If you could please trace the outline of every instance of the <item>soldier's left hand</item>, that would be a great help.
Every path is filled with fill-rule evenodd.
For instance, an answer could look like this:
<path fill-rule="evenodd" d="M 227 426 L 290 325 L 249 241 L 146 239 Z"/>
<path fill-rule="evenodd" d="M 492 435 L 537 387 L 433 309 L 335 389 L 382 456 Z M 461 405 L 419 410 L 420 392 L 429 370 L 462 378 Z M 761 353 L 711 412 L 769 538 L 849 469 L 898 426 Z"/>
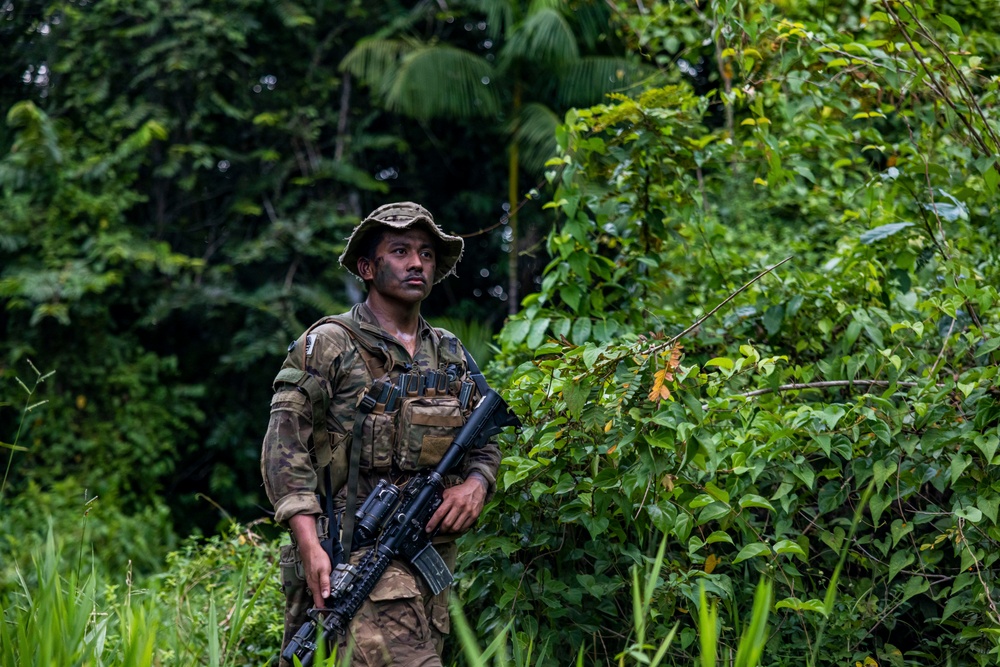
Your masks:
<path fill-rule="evenodd" d="M 484 484 L 477 477 L 470 477 L 460 484 L 446 488 L 443 492 L 443 502 L 427 524 L 426 530 L 429 534 L 439 527 L 441 533 L 462 533 L 469 529 L 475 522 L 482 511 L 486 497 L 486 490 Z"/>

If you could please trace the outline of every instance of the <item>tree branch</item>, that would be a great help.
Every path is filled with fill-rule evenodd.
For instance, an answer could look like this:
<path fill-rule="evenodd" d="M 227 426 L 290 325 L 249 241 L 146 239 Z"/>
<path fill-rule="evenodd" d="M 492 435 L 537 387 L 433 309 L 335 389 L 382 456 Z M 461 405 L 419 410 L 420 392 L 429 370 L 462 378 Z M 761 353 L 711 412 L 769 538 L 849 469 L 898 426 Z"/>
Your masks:
<path fill-rule="evenodd" d="M 864 379 L 860 380 L 821 381 L 809 383 L 796 383 L 781 385 L 777 387 L 760 389 L 735 395 L 745 397 L 750 397 L 779 392 L 818 388 L 850 387 L 857 385 L 887 387 L 891 385 L 909 388 L 920 386 L 918 382 L 892 382 L 881 380 L 871 380 Z M 940 383 L 934 386 L 942 386 Z"/>

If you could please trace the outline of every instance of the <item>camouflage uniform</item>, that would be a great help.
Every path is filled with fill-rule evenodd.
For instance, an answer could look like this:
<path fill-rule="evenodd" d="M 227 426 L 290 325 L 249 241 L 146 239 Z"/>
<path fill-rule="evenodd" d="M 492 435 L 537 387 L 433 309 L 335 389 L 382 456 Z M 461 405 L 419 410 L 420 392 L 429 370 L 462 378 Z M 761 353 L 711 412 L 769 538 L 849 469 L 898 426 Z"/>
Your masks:
<path fill-rule="evenodd" d="M 263 445 L 261 465 L 266 491 L 275 509 L 275 519 L 282 524 L 295 514 L 323 515 L 319 500 L 323 465 L 332 460 L 332 471 L 338 480 L 346 479 L 346 453 L 359 443 L 352 443 L 358 400 L 375 379 L 358 345 L 379 351 L 386 374 L 393 380 L 402 372 L 423 373 L 452 365 L 458 376 L 448 388 L 454 396 L 467 374 L 462 346 L 455 336 L 431 327 L 421 318 L 419 326 L 420 344 L 414 357 L 394 338 L 385 332 L 365 304 L 359 304 L 348 313 L 361 340 L 356 342 L 345 327 L 334 323 L 321 324 L 301 336 L 290 348 L 283 368 L 297 368 L 317 379 L 330 398 L 326 419 L 331 451 L 316 451 L 313 439 L 312 405 L 306 394 L 289 385 L 277 387 L 271 403 L 271 416 Z M 432 597 L 424 581 L 406 562 L 394 561 L 350 626 L 354 665 L 441 665 L 439 655 L 443 636 L 449 632 L 448 591 Z M 402 433 L 394 435 L 393 415 L 367 416 L 363 426 L 358 506 L 382 478 L 401 485 L 418 469 L 435 464 L 441 457 L 462 420 L 439 426 L 404 430 L 418 432 L 416 445 Z M 283 547 L 281 555 L 282 584 L 287 597 L 283 647 L 306 618 L 305 611 L 313 605 L 304 580 L 298 551 L 294 544 Z M 446 477 L 446 485 L 454 485 L 474 474 L 481 476 L 492 495 L 501 454 L 493 443 L 469 453 L 457 474 Z M 454 535 L 435 538 L 435 546 L 451 569 L 455 561 Z M 341 488 L 333 503 L 339 512 L 345 507 L 346 489 Z M 326 522 L 317 522 L 322 538 Z M 355 551 L 351 559 L 357 561 L 363 553 Z"/>

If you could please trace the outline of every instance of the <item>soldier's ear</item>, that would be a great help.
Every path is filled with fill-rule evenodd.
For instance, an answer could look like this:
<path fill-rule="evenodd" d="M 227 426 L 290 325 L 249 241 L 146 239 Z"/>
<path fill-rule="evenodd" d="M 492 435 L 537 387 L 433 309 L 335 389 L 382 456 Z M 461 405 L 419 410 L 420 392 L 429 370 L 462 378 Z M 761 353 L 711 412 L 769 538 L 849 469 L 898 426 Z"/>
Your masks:
<path fill-rule="evenodd" d="M 357 263 L 358 274 L 362 279 L 364 281 L 369 281 L 373 279 L 372 263 L 370 259 L 362 256 L 358 258 Z"/>

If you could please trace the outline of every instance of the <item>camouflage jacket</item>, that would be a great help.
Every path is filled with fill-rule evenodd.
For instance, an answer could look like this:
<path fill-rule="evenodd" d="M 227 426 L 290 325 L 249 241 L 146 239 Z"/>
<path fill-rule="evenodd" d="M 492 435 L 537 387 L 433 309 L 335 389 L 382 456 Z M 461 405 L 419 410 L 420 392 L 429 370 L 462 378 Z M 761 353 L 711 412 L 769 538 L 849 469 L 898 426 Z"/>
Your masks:
<path fill-rule="evenodd" d="M 347 478 L 348 452 L 360 444 L 353 441 L 359 400 L 377 378 L 372 378 L 371 351 L 375 350 L 385 374 L 394 382 L 402 371 L 417 374 L 451 369 L 453 378 L 445 398 L 405 402 L 398 410 L 380 415 L 368 415 L 361 428 L 359 503 L 383 477 L 399 485 L 418 469 L 436 464 L 479 396 L 473 396 L 465 410 L 458 408 L 457 393 L 468 375 L 462 344 L 451 333 L 430 327 L 421 317 L 419 325 L 419 346 L 413 358 L 401 344 L 381 328 L 367 306 L 359 303 L 346 315 L 358 324 L 353 329 L 357 342 L 345 326 L 330 322 L 313 327 L 292 344 L 282 368 L 304 370 L 316 380 L 330 398 L 326 416 L 328 443 L 317 450 L 313 436 L 312 402 L 294 385 L 278 384 L 272 399 L 270 417 L 262 448 L 261 467 L 266 492 L 274 508 L 276 521 L 283 523 L 298 513 L 319 515 L 322 511 L 317 494 L 324 491 L 321 472 L 326 463 L 332 460 L 333 476 L 340 481 Z M 493 494 L 500 457 L 499 449 L 494 442 L 470 452 L 454 475 L 445 478 L 448 485 L 457 484 L 475 472 L 487 482 L 489 496 Z M 343 509 L 346 491 L 339 482 L 336 508 Z M 368 361 L 360 347 L 368 349 Z"/>

